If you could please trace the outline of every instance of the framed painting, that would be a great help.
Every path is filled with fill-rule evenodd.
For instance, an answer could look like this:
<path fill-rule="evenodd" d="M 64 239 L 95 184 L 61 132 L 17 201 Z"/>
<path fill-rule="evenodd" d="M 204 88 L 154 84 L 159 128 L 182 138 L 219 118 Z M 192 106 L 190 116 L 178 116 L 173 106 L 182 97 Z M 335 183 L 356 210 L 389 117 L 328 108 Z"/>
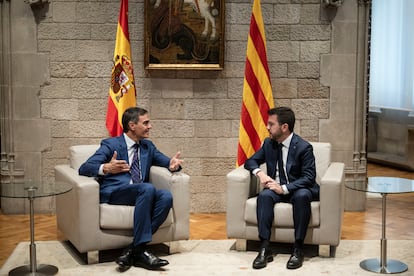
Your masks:
<path fill-rule="evenodd" d="M 170 70 L 183 69 L 206 70 L 222 70 L 224 63 L 224 23 L 225 18 L 224 9 L 225 5 L 224 0 L 145 0 L 145 69 L 166 69 Z"/>

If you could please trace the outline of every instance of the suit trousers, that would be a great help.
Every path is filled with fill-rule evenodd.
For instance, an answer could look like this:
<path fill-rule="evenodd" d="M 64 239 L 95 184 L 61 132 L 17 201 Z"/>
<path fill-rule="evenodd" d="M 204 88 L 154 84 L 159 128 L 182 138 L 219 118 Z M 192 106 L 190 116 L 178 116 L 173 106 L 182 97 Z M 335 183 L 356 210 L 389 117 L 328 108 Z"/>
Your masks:
<path fill-rule="evenodd" d="M 126 184 L 122 185 L 111 193 L 110 198 L 108 203 L 116 205 L 126 205 L 135 206 L 134 213 L 134 230 L 133 228 L 134 235 L 133 244 L 134 246 L 146 244 L 152 240 L 152 234 L 156 232 L 161 224 L 165 221 L 172 206 L 172 202 L 173 200 L 171 192 L 167 190 L 158 190 L 150 183 L 144 183 L 146 182 L 138 184 Z"/>
<path fill-rule="evenodd" d="M 259 236 L 260 240 L 270 240 L 272 227 L 274 219 L 274 206 L 276 203 L 283 202 L 291 203 L 293 208 L 293 215 L 295 234 L 295 241 L 303 241 L 305 238 L 311 215 L 311 208 L 312 194 L 309 189 L 299 189 L 286 195 L 280 195 L 269 189 L 264 189 L 259 194 L 257 198 L 257 207 L 256 212 L 257 216 Z"/>

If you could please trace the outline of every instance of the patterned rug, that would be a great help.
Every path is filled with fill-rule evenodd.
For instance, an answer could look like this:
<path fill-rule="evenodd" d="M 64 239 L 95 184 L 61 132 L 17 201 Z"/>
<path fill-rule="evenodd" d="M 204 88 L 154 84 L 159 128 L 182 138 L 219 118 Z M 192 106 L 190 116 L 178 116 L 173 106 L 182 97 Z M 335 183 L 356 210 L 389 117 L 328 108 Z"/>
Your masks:
<path fill-rule="evenodd" d="M 161 271 L 148 271 L 142 268 L 132 267 L 128 270 L 123 272 L 118 271 L 116 264 L 112 261 L 120 252 L 111 252 L 104 256 L 100 257 L 104 262 L 87 266 L 82 260 L 81 256 L 75 252 L 68 243 L 54 241 L 36 242 L 37 251 L 37 264 L 52 264 L 59 268 L 58 275 L 71 275 L 75 276 L 86 275 L 156 275 L 219 275 L 223 276 L 232 275 L 302 275 L 333 275 L 337 276 L 344 275 L 376 275 L 374 273 L 363 270 L 359 265 L 360 261 L 370 258 L 380 258 L 380 241 L 374 240 L 353 241 L 349 240 L 343 240 L 337 249 L 335 258 L 328 258 L 328 247 L 322 246 L 318 253 L 316 247 L 305 249 L 305 261 L 302 267 L 296 270 L 286 270 L 286 263 L 289 257 L 289 250 L 280 245 L 272 245 L 275 252 L 274 261 L 268 264 L 266 268 L 259 270 L 252 269 L 251 264 L 257 253 L 253 249 L 246 252 L 238 252 L 233 249 L 235 240 L 190 240 L 188 241 L 180 241 L 175 245 L 179 252 L 169 255 L 161 253 L 157 254 L 171 263 Z M 414 275 L 414 240 L 389 240 L 387 255 L 389 259 L 395 259 L 403 262 L 408 265 L 408 271 L 399 275 Z M 7 275 L 10 270 L 21 265 L 29 264 L 29 242 L 22 242 L 17 246 L 0 271 L 0 275 Z"/>

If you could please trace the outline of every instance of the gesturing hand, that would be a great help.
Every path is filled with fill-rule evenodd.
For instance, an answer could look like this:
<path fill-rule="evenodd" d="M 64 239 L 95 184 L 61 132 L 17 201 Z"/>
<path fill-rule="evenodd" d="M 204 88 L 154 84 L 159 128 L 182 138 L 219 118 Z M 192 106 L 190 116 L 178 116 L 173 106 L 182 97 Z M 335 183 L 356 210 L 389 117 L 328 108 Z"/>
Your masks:
<path fill-rule="evenodd" d="M 104 164 L 104 168 L 103 166 L 104 173 L 108 173 L 115 174 L 123 172 L 127 172 L 130 170 L 130 166 L 128 164 L 125 160 L 117 160 L 117 151 L 114 151 L 114 153 L 109 163 Z"/>
<path fill-rule="evenodd" d="M 171 159 L 170 161 L 169 168 L 170 171 L 175 171 L 180 168 L 181 164 L 184 162 L 181 158 L 180 160 L 179 158 L 181 154 L 179 150 Z"/>

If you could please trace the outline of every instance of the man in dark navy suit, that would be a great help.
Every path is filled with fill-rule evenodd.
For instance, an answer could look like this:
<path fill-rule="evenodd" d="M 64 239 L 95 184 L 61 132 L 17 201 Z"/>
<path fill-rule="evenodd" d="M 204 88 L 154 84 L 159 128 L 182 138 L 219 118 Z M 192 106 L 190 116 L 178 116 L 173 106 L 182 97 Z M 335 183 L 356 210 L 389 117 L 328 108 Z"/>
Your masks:
<path fill-rule="evenodd" d="M 132 107 L 125 111 L 122 118 L 123 134 L 119 136 L 102 140 L 99 148 L 79 169 L 79 174 L 98 178 L 100 185 L 100 202 L 118 205 L 130 205 L 135 206 L 134 214 L 133 243 L 115 260 L 121 269 L 127 269 L 132 265 L 152 269 L 158 269 L 163 266 L 168 265 L 168 261 L 159 258 L 146 249 L 146 244 L 152 240 L 152 236 L 167 217 L 173 201 L 172 194 L 167 190 L 158 190 L 149 182 L 149 172 L 152 165 L 165 167 L 172 171 L 180 170 L 183 160 L 179 159 L 180 151 L 174 157 L 170 158 L 160 152 L 148 138 L 151 125 L 148 113 L 144 108 Z"/>
<path fill-rule="evenodd" d="M 258 269 L 266 267 L 267 262 L 273 261 L 273 256 L 269 246 L 274 215 L 274 205 L 279 202 L 287 202 L 293 204 L 293 214 L 295 233 L 295 239 L 293 252 L 287 264 L 287 269 L 295 269 L 301 267 L 304 259 L 303 245 L 311 213 L 311 201 L 319 201 L 319 186 L 315 181 L 316 175 L 315 160 L 312 145 L 294 133 L 295 116 L 293 111 L 285 106 L 268 110 L 268 116 L 267 128 L 271 137 L 266 138 L 261 148 L 250 158 L 245 163 L 245 168 L 258 177 L 264 189 L 259 194 L 257 200 L 257 216 L 259 237 L 261 241 L 261 248 L 253 263 L 253 268 Z M 266 162 L 267 174 L 258 167 Z"/>

